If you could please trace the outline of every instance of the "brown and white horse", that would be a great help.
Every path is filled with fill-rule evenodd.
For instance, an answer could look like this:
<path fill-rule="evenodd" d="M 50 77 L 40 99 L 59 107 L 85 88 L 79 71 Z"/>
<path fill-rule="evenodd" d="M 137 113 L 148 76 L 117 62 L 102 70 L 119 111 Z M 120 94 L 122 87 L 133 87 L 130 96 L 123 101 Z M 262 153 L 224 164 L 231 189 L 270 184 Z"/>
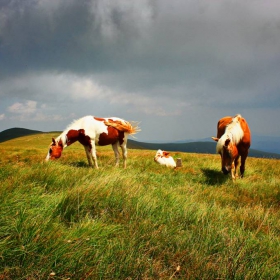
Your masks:
<path fill-rule="evenodd" d="M 237 170 L 239 157 L 241 157 L 241 162 L 240 169 L 241 177 L 243 177 L 245 169 L 245 162 L 248 155 L 249 150 L 251 143 L 251 136 L 249 127 L 246 121 L 242 116 L 238 114 L 234 117 L 227 116 L 219 120 L 217 127 L 217 137 L 212 137 L 213 140 L 217 142 L 216 150 L 221 156 L 222 170 L 224 174 L 228 174 L 230 172 L 233 179 L 237 178 Z"/>
<path fill-rule="evenodd" d="M 124 168 L 126 168 L 127 152 L 127 139 L 129 134 L 135 134 L 140 131 L 137 125 L 133 125 L 126 121 L 116 117 L 104 118 L 99 118 L 92 116 L 86 116 L 75 121 L 64 130 L 56 139 L 52 138 L 52 143 L 50 144 L 48 153 L 45 161 L 56 159 L 61 156 L 63 149 L 75 142 L 78 141 L 84 146 L 89 165 L 98 168 L 96 152 L 96 145 L 103 146 L 111 144 L 116 158 L 116 167 L 119 163 L 119 154 L 118 147 L 120 146 L 122 151 Z"/>

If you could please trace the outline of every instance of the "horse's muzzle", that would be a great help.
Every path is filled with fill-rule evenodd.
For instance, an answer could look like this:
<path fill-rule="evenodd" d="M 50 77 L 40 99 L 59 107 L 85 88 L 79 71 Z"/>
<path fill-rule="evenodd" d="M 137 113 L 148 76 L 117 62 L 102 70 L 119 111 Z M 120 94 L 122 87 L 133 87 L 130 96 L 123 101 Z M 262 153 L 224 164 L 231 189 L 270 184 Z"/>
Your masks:
<path fill-rule="evenodd" d="M 229 171 L 226 167 L 222 167 L 222 171 L 224 175 L 226 175 L 230 173 L 230 169 Z"/>

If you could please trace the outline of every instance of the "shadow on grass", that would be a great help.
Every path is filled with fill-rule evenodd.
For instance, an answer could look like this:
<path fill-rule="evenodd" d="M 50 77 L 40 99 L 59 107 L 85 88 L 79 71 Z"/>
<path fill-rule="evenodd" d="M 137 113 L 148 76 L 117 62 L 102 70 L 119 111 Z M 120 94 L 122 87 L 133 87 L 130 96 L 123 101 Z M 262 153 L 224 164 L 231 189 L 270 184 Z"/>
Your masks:
<path fill-rule="evenodd" d="M 89 168 L 90 167 L 87 162 L 83 161 L 76 161 L 78 162 L 73 162 L 69 163 L 70 166 L 74 167 L 83 168 L 87 168 L 85 167 Z"/>
<path fill-rule="evenodd" d="M 206 178 L 205 183 L 209 185 L 220 185 L 224 183 L 228 180 L 229 176 L 225 175 L 220 171 L 215 170 L 211 169 L 201 169 L 204 174 Z"/>

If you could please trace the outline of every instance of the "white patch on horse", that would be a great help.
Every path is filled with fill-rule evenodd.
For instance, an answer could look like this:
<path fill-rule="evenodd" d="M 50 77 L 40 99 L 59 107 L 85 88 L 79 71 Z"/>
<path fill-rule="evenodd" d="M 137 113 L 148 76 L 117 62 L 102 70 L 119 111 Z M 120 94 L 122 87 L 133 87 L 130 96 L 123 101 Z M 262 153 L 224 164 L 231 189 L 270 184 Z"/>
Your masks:
<path fill-rule="evenodd" d="M 244 133 L 241 127 L 240 123 L 238 119 L 242 117 L 240 115 L 236 115 L 232 120 L 227 126 L 225 132 L 219 140 L 218 140 L 216 148 L 217 153 L 219 153 L 222 151 L 226 141 L 227 140 L 229 139 L 231 143 L 232 143 L 236 145 L 241 141 L 244 135 Z"/>

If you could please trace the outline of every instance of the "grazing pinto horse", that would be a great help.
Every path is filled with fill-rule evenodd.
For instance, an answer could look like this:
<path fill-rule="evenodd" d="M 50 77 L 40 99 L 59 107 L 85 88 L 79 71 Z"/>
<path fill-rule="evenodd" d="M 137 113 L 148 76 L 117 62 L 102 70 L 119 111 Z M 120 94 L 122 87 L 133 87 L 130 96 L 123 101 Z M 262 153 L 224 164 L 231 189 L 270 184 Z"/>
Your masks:
<path fill-rule="evenodd" d="M 52 142 L 50 145 L 48 155 L 47 153 L 46 161 L 50 159 L 56 159 L 60 157 L 63 149 L 75 142 L 78 141 L 84 146 L 89 165 L 94 166 L 98 168 L 95 145 L 103 146 L 111 144 L 115 154 L 116 162 L 117 167 L 119 163 L 119 155 L 118 146 L 122 147 L 123 163 L 124 168 L 126 168 L 127 150 L 127 139 L 129 134 L 135 134 L 141 130 L 136 126 L 134 126 L 128 122 L 119 118 L 114 117 L 108 118 L 99 118 L 91 116 L 86 116 L 75 121 L 56 138 L 57 139 L 52 138 Z"/>
<path fill-rule="evenodd" d="M 217 142 L 216 152 L 221 155 L 222 169 L 223 173 L 226 174 L 231 173 L 233 179 L 238 176 L 237 173 L 237 169 L 239 157 L 241 157 L 241 162 L 240 169 L 241 177 L 243 177 L 245 169 L 245 163 L 251 143 L 251 139 L 250 130 L 246 120 L 239 114 L 234 117 L 230 117 L 228 116 L 220 119 L 217 125 L 217 137 L 212 137 L 213 140 Z"/>

